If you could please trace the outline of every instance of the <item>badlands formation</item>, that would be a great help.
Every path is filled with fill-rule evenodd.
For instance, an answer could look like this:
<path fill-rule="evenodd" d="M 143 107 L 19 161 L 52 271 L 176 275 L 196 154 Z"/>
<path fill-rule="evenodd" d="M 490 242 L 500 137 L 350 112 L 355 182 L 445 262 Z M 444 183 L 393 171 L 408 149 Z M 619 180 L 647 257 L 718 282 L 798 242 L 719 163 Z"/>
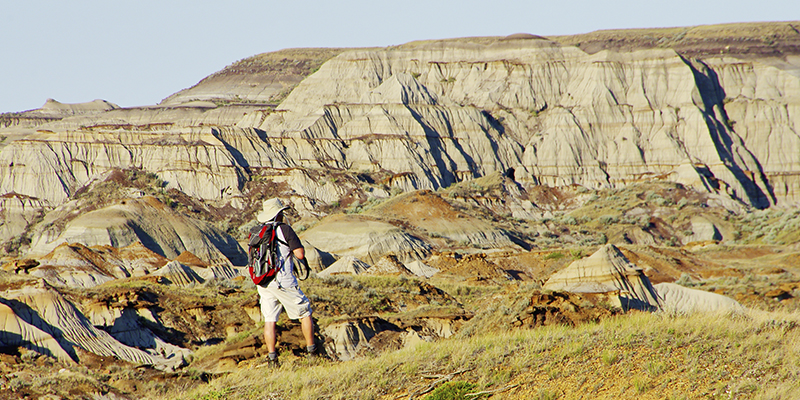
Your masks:
<path fill-rule="evenodd" d="M 259 330 L 261 319 L 254 287 L 244 277 L 246 235 L 264 199 L 280 196 L 292 205 L 290 218 L 304 243 L 314 274 L 302 285 L 314 304 L 319 341 L 330 360 L 353 360 L 433 341 L 473 335 L 487 326 L 503 331 L 555 324 L 576 325 L 638 310 L 676 315 L 698 312 L 746 313 L 748 308 L 795 307 L 800 290 L 800 57 L 800 23 L 763 23 L 594 33 L 548 38 L 528 34 L 415 42 L 381 49 L 289 49 L 245 58 L 150 107 L 123 108 L 103 100 L 65 105 L 49 98 L 41 109 L 0 115 L 0 239 L 2 258 L 0 306 L 2 389 L 21 397 L 54 393 L 69 398 L 91 393 L 128 398 L 153 395 L 152 376 L 170 376 L 170 385 L 199 385 L 214 376 L 255 366 L 265 353 Z M 107 377 L 71 392 L 23 383 L 33 375 L 78 364 L 104 369 Z M 501 315 L 485 311 L 483 302 L 506 295 L 520 287 L 527 306 Z M 298 353 L 304 344 L 298 326 L 280 321 L 282 352 Z M 203 373 L 187 381 L 186 369 Z"/>

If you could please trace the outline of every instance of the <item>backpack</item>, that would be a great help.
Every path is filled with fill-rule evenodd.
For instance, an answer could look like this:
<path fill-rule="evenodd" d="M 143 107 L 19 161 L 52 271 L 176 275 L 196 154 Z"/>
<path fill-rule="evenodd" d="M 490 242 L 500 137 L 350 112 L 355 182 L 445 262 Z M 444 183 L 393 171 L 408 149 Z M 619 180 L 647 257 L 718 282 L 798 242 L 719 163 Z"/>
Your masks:
<path fill-rule="evenodd" d="M 258 224 L 250 230 L 249 237 L 248 268 L 251 278 L 256 285 L 267 286 L 276 276 L 280 262 L 279 258 L 278 243 L 287 244 L 277 237 L 277 230 L 281 223 L 271 222 L 263 224 Z"/>

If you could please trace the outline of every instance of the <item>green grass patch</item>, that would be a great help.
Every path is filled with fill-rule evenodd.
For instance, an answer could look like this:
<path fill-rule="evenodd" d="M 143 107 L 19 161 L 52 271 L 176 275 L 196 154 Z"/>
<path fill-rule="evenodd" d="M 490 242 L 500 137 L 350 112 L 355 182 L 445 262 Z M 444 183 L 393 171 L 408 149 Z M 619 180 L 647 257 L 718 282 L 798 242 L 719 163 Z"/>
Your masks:
<path fill-rule="evenodd" d="M 478 398 L 482 397 L 472 396 L 468 397 L 465 395 L 474 392 L 477 387 L 475 384 L 462 381 L 455 381 L 446 383 L 432 391 L 431 393 L 424 397 L 424 400 L 456 400 Z"/>
<path fill-rule="evenodd" d="M 565 257 L 564 253 L 556 251 L 548 254 L 543 258 L 546 260 L 557 260 L 561 259 Z"/>

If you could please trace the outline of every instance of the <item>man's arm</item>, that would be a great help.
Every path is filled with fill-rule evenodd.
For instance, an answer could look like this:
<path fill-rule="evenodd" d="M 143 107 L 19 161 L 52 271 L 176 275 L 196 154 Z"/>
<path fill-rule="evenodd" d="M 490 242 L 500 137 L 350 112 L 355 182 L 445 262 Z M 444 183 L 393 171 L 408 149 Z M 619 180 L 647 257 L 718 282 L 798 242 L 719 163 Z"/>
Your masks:
<path fill-rule="evenodd" d="M 305 252 L 301 242 L 298 236 L 290 226 L 285 224 L 281 224 L 280 227 L 282 229 L 283 235 L 287 245 L 292 252 L 295 258 L 302 261 L 305 257 Z"/>

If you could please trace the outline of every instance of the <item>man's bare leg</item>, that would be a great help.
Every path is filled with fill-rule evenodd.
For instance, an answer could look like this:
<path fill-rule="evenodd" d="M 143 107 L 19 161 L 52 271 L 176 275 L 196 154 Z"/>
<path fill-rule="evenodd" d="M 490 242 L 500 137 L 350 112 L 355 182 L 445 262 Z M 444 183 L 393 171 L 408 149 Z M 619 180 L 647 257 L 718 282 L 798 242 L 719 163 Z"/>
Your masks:
<path fill-rule="evenodd" d="M 268 352 L 268 358 L 271 364 L 277 366 L 276 337 L 276 322 L 265 322 L 264 327 L 264 339 L 267 346 Z"/>
<path fill-rule="evenodd" d="M 302 318 L 301 319 L 301 326 L 304 337 L 305 338 L 307 347 L 310 347 L 314 345 L 314 341 L 313 322 L 311 316 L 307 316 Z"/>
<path fill-rule="evenodd" d="M 276 352 L 276 322 L 265 322 L 264 327 L 264 335 L 265 343 L 269 352 Z"/>
<path fill-rule="evenodd" d="M 305 317 L 301 318 L 301 326 L 304 337 L 306 341 L 306 348 L 308 357 L 316 357 L 317 350 L 314 337 L 314 332 L 313 321 L 310 315 Z"/>

